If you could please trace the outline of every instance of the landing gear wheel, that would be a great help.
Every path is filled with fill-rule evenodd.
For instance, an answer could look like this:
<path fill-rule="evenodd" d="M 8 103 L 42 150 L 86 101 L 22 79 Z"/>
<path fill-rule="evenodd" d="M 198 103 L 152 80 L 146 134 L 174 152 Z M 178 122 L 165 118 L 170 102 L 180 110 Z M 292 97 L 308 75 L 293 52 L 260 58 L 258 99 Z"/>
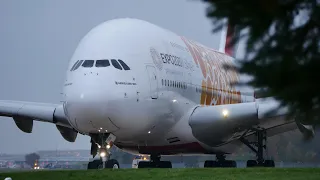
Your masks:
<path fill-rule="evenodd" d="M 236 161 L 226 160 L 224 162 L 223 160 L 220 164 L 220 167 L 225 167 L 232 168 L 237 167 L 237 165 Z"/>
<path fill-rule="evenodd" d="M 93 161 L 88 163 L 87 169 L 99 169 L 100 166 L 102 166 L 102 161 L 100 160 L 95 160 Z"/>
<path fill-rule="evenodd" d="M 111 159 L 107 161 L 105 167 L 108 168 L 115 169 L 119 169 L 120 167 L 118 161 L 114 159 Z"/>
<path fill-rule="evenodd" d="M 247 167 L 256 167 L 258 164 L 256 160 L 248 160 L 246 164 L 247 164 Z"/>
<path fill-rule="evenodd" d="M 138 168 L 154 168 L 154 164 L 151 163 L 153 162 L 146 161 L 142 161 L 138 163 Z"/>
<path fill-rule="evenodd" d="M 264 167 L 275 167 L 275 162 L 272 160 L 265 160 L 264 163 Z"/>
<path fill-rule="evenodd" d="M 105 168 L 112 169 L 119 169 L 120 167 L 118 161 L 114 159 L 111 159 L 105 162 Z M 91 169 L 103 169 L 103 164 L 102 160 L 95 160 L 93 161 L 88 163 L 88 167 L 86 168 Z"/>
<path fill-rule="evenodd" d="M 169 161 L 162 161 L 154 162 L 142 161 L 138 163 L 138 168 L 172 168 L 172 163 Z"/>
<path fill-rule="evenodd" d="M 172 163 L 169 161 L 160 161 L 161 157 L 161 155 L 159 154 L 151 154 L 150 157 L 150 161 L 140 161 L 138 164 L 138 168 L 172 168 Z"/>
<path fill-rule="evenodd" d="M 217 161 L 207 160 L 206 160 L 204 164 L 204 168 L 217 167 L 218 167 L 218 165 Z"/>
<path fill-rule="evenodd" d="M 205 160 L 204 167 L 205 168 L 213 168 L 220 167 L 233 168 L 237 167 L 237 165 L 236 161 L 226 160 L 221 161 L 217 161 L 207 160 L 206 162 Z"/>

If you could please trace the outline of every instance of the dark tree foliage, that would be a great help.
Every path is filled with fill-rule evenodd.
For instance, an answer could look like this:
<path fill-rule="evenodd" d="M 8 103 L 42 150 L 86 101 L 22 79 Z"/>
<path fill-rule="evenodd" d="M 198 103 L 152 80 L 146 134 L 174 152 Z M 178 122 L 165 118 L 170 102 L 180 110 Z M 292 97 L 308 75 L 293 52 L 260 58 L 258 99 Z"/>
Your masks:
<path fill-rule="evenodd" d="M 249 75 L 253 77 L 247 84 L 258 89 L 266 97 L 272 96 L 281 102 L 281 105 L 289 107 L 290 115 L 299 116 L 302 122 L 315 125 L 320 123 L 318 116 L 320 112 L 320 58 L 319 54 L 320 50 L 320 1 L 318 0 L 202 0 L 208 4 L 207 15 L 213 22 L 215 26 L 214 32 L 220 31 L 224 23 L 223 19 L 227 19 L 229 24 L 234 26 L 239 30 L 244 30 L 245 34 L 238 38 L 233 38 L 233 44 L 242 38 L 247 45 L 244 59 L 238 59 L 240 65 L 237 69 L 240 73 Z"/>
<path fill-rule="evenodd" d="M 36 153 L 32 153 L 25 155 L 25 159 L 26 163 L 32 167 L 33 167 L 33 166 L 35 162 L 35 161 L 40 159 L 40 156 Z"/>

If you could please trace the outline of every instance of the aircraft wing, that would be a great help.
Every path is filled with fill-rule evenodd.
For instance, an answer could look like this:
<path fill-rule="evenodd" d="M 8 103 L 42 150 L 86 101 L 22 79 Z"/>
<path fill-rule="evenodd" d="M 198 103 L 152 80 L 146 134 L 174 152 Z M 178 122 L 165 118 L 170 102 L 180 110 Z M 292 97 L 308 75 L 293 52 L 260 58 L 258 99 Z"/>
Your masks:
<path fill-rule="evenodd" d="M 288 109 L 284 107 L 284 108 L 279 109 L 278 108 L 276 112 L 270 112 L 272 111 L 278 107 L 279 103 L 271 98 L 263 98 L 262 101 L 257 101 L 258 104 L 257 109 L 258 118 L 259 122 L 258 126 L 263 128 L 267 131 L 266 135 L 269 137 L 280 134 L 290 131 L 294 130 L 299 129 L 299 131 L 305 134 L 306 133 L 310 134 L 312 137 L 315 134 L 314 127 L 310 125 L 305 125 L 294 119 L 287 119 L 286 115 L 288 114 Z M 248 131 L 245 136 L 245 137 L 249 137 L 253 135 L 254 133 L 253 131 L 249 130 Z"/>
<path fill-rule="evenodd" d="M 38 121 L 51 123 L 55 124 L 58 129 L 64 138 L 73 143 L 78 133 L 74 131 L 68 121 L 65 115 L 63 105 L 61 104 L 52 104 L 32 102 L 16 101 L 0 100 L 0 116 L 8 117 L 12 117 L 15 123 L 20 130 L 26 133 L 31 133 L 33 128 L 33 121 Z"/>
<path fill-rule="evenodd" d="M 262 128 L 266 130 L 269 137 L 275 135 L 296 129 L 298 129 L 303 132 L 314 133 L 313 127 L 299 123 L 293 119 L 287 119 L 288 112 L 288 108 L 279 108 L 280 103 L 271 98 L 267 98 L 251 102 L 237 104 L 233 104 L 213 106 L 200 106 L 195 108 L 189 119 L 189 124 L 192 130 L 193 135 L 199 140 L 204 143 L 213 146 L 219 144 L 223 144 L 239 138 L 253 135 L 254 131 L 253 130 L 254 128 L 258 129 Z M 271 112 L 276 109 L 277 111 Z"/>

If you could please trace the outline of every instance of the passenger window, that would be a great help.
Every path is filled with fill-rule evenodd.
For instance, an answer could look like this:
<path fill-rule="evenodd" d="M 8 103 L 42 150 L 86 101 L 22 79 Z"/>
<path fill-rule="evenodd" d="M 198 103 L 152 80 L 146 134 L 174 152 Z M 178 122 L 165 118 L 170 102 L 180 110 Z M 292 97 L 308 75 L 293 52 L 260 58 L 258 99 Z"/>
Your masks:
<path fill-rule="evenodd" d="M 84 60 L 80 60 L 77 64 L 73 69 L 72 71 L 74 71 L 79 68 Z"/>
<path fill-rule="evenodd" d="M 71 71 L 72 71 L 79 61 L 78 59 L 74 64 L 70 70 Z"/>
<path fill-rule="evenodd" d="M 95 60 L 85 60 L 83 64 L 82 63 L 82 67 L 90 68 L 93 67 L 94 61 Z"/>
<path fill-rule="evenodd" d="M 110 64 L 109 60 L 97 60 L 95 66 L 96 67 L 106 67 L 110 66 Z"/>
<path fill-rule="evenodd" d="M 122 61 L 123 60 L 118 59 L 119 63 L 120 63 L 124 70 L 130 70 L 130 69 L 127 65 L 127 64 Z"/>
<path fill-rule="evenodd" d="M 111 62 L 114 67 L 120 70 L 122 70 L 122 68 L 118 62 L 114 59 L 111 59 Z"/>

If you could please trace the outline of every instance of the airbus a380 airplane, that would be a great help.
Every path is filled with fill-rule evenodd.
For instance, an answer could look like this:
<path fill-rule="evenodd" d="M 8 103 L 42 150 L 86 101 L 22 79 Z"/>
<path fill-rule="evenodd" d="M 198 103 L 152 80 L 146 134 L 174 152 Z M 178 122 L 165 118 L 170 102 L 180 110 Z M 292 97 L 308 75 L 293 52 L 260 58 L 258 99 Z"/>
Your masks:
<path fill-rule="evenodd" d="M 161 155 L 191 154 L 213 154 L 217 157 L 216 161 L 206 161 L 203 167 L 236 167 L 236 161 L 225 160 L 225 155 L 232 153 L 244 143 L 257 154 L 257 159 L 248 161 L 246 166 L 275 166 L 273 161 L 264 159 L 263 151 L 266 137 L 292 130 L 298 127 L 306 129 L 310 127 L 291 121 L 285 121 L 286 108 L 273 115 L 266 114 L 272 109 L 277 107 L 277 102 L 271 98 L 263 102 L 254 97 L 253 93 L 244 93 L 228 84 L 239 81 L 239 75 L 234 72 L 222 69 L 224 64 L 234 65 L 232 56 L 233 50 L 226 48 L 224 53 L 206 47 L 198 43 L 147 22 L 137 19 L 123 18 L 105 22 L 94 28 L 81 40 L 70 62 L 64 87 L 64 104 L 49 104 L 30 102 L 8 101 L 0 101 L 0 115 L 13 118 L 17 126 L 26 133 L 32 133 L 33 120 L 53 123 L 67 141 L 74 142 L 78 133 L 91 136 L 91 155 L 96 156 L 98 152 L 102 158 L 89 163 L 87 168 L 94 169 L 101 166 L 109 168 L 120 168 L 117 160 L 108 158 L 110 147 L 114 145 L 123 150 L 137 154 L 150 154 L 150 162 L 139 162 L 139 168 L 148 167 L 172 167 L 171 162 L 160 161 Z M 230 30 L 224 42 L 228 48 Z"/>

